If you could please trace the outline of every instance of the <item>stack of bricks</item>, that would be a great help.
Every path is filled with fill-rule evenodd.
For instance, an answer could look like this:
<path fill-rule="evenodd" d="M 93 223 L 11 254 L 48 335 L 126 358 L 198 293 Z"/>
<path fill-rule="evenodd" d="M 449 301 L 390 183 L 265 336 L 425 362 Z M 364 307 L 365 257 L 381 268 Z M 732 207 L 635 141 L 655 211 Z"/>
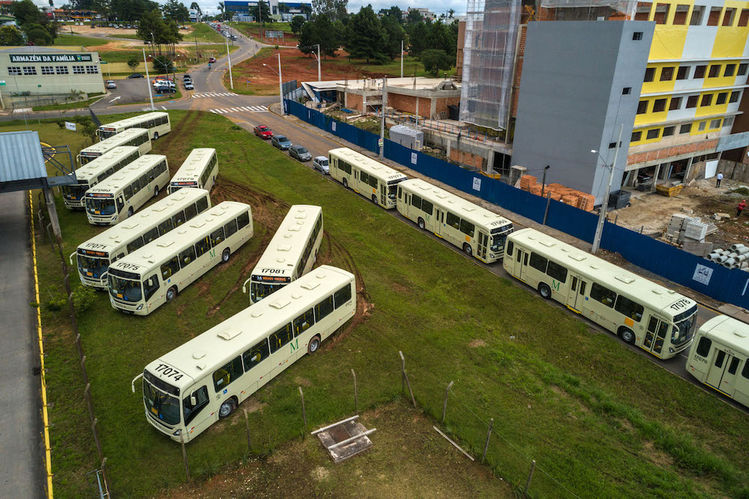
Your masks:
<path fill-rule="evenodd" d="M 576 190 L 557 183 L 550 183 L 543 188 L 544 196 L 564 203 L 586 211 L 591 211 L 594 209 L 595 199 L 591 194 Z M 540 196 L 542 192 L 542 187 L 538 182 L 536 177 L 529 175 L 523 175 L 520 179 L 519 185 L 521 189 Z"/>

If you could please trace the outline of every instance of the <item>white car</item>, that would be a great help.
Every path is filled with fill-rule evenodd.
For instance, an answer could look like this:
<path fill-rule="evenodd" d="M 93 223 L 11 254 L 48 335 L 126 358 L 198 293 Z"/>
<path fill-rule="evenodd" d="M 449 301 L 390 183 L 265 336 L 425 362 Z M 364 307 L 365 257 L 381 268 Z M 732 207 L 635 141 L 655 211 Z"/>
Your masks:
<path fill-rule="evenodd" d="M 329 174 L 329 161 L 327 157 L 323 156 L 318 156 L 313 159 L 313 168 L 319 171 L 324 174 Z"/>
<path fill-rule="evenodd" d="M 116 89 L 117 87 L 115 81 L 111 80 L 106 80 L 105 84 L 107 89 Z"/>

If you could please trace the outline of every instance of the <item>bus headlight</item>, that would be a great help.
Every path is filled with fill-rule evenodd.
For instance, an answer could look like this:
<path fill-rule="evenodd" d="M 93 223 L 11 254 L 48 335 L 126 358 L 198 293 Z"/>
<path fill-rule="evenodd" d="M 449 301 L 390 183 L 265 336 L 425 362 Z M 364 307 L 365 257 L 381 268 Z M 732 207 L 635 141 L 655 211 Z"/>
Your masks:
<path fill-rule="evenodd" d="M 175 436 L 180 436 L 182 431 L 180 430 L 182 429 L 178 429 L 172 434 Z"/>
<path fill-rule="evenodd" d="M 669 353 L 674 353 L 675 351 L 673 347 L 669 347 Z"/>
<path fill-rule="evenodd" d="M 143 304 L 141 304 L 135 309 L 139 311 L 140 310 L 142 310 L 143 306 Z"/>

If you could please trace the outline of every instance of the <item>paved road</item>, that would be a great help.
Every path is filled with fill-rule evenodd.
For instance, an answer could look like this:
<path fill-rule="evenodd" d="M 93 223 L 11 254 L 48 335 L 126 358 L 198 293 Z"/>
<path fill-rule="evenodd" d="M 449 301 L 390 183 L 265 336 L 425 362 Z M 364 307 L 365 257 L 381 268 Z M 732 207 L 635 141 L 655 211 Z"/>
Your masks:
<path fill-rule="evenodd" d="M 39 399 L 40 377 L 32 374 L 32 368 L 39 365 L 36 343 L 35 317 L 30 303 L 34 301 L 33 294 L 31 254 L 25 205 L 26 192 L 0 193 L 0 264 L 0 333 L 0 498 L 43 497 L 43 481 L 41 425 Z"/>

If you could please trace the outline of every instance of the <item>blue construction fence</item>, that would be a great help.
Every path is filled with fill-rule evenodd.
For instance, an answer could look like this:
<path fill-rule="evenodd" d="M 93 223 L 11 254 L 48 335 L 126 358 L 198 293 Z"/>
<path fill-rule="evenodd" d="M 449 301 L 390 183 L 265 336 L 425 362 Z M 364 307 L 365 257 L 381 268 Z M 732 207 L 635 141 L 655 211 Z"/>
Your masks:
<path fill-rule="evenodd" d="M 736 269 L 729 269 L 660 241 L 605 221 L 600 247 L 621 254 L 625 259 L 642 268 L 718 300 L 749 309 L 749 273 Z M 488 177 L 470 171 L 429 155 L 407 148 L 385 138 L 384 145 L 384 156 L 389 159 L 443 183 L 502 207 L 539 223 L 543 223 L 548 200 Z M 379 152 L 378 142 L 379 136 L 335 119 L 291 100 L 285 100 L 285 111 L 304 121 L 358 146 L 373 152 Z M 545 225 L 592 243 L 599 216 L 550 199 Z"/>

